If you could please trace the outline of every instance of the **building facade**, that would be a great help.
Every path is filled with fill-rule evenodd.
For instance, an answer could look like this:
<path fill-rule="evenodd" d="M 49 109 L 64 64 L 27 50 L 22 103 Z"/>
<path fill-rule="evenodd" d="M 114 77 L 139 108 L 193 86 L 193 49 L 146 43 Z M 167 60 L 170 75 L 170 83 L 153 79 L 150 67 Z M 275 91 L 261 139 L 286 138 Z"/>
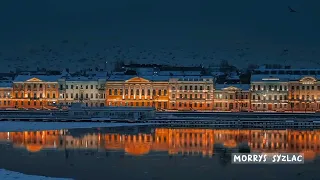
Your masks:
<path fill-rule="evenodd" d="M 18 75 L 13 82 L 13 89 L 12 100 L 15 108 L 26 108 L 45 109 L 49 109 L 56 108 L 57 103 L 58 99 L 58 79 L 61 77 L 58 75 Z"/>
<path fill-rule="evenodd" d="M 73 103 L 81 103 L 86 106 L 91 107 L 98 107 L 105 106 L 106 96 L 105 90 L 106 80 L 105 78 L 96 78 L 80 76 L 81 77 L 66 77 L 59 79 L 59 104 L 63 106 L 67 105 L 71 105 Z"/>
<path fill-rule="evenodd" d="M 251 109 L 254 111 L 286 111 L 288 108 L 288 89 L 289 77 L 286 75 L 252 75 L 251 80 Z"/>
<path fill-rule="evenodd" d="M 214 94 L 215 92 L 214 103 L 214 108 L 212 109 L 219 111 L 239 111 L 237 112 L 244 111 L 249 111 L 250 109 L 250 85 L 248 84 L 216 84 Z"/>
<path fill-rule="evenodd" d="M 106 94 L 106 106 L 134 106 L 149 107 L 153 107 L 157 109 L 168 109 L 168 101 L 169 97 L 168 88 L 168 80 L 162 77 L 158 78 L 157 76 L 149 76 L 141 77 L 133 75 L 112 75 L 107 81 L 106 85 L 107 89 Z"/>
<path fill-rule="evenodd" d="M 175 77 L 169 79 L 169 105 L 168 109 L 171 110 L 188 110 L 186 111 L 195 110 L 213 110 L 214 85 L 213 77 L 207 76 L 187 76 L 179 78 L 173 78 Z"/>
<path fill-rule="evenodd" d="M 12 90 L 13 90 L 12 86 L 12 82 L 0 82 L 0 109 L 3 109 L 15 107 L 14 106 L 12 102 Z"/>
<path fill-rule="evenodd" d="M 289 82 L 289 103 L 290 107 L 289 107 L 291 111 L 319 111 L 320 107 L 320 84 L 317 79 L 317 76 L 310 76 L 306 75 L 308 76 L 295 76 L 296 78 L 292 77 Z"/>

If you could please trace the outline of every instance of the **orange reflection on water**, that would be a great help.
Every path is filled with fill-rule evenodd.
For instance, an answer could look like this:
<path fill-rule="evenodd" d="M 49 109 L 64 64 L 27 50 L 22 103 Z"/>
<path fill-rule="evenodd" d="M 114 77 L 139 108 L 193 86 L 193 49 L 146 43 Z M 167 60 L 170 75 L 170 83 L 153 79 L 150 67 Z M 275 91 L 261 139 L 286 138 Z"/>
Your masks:
<path fill-rule="evenodd" d="M 51 130 L 52 131 L 14 132 L 4 132 L 0 133 L 0 141 L 8 141 L 12 143 L 14 148 L 24 148 L 31 152 L 37 152 L 43 149 L 55 149 L 59 150 L 70 149 L 112 150 L 123 151 L 131 155 L 143 155 L 151 152 L 166 152 L 172 155 L 180 153 L 187 155 L 199 154 L 211 157 L 214 152 L 214 144 L 221 144 L 228 148 L 236 148 L 240 143 L 247 142 L 253 152 L 298 152 L 305 153 L 306 158 L 310 159 L 314 159 L 320 151 L 320 131 L 276 130 L 255 130 L 209 129 L 196 129 L 187 128 L 183 129 L 175 128 L 156 128 L 153 133 L 145 133 L 129 134 L 125 132 L 121 133 L 89 133 L 79 137 L 73 136 L 65 131 Z"/>

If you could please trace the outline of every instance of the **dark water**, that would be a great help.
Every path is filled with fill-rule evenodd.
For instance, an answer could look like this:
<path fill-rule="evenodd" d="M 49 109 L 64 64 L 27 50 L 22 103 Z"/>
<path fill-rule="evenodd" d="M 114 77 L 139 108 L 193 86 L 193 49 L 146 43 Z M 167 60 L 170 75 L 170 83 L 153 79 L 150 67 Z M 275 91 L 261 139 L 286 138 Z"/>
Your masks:
<path fill-rule="evenodd" d="M 0 168 L 16 171 L 28 174 L 57 177 L 67 177 L 77 179 L 86 179 L 91 180 L 96 179 L 133 180 L 204 179 L 238 179 L 242 180 L 253 179 L 320 179 L 318 155 L 320 150 L 320 130 L 309 131 L 305 130 L 255 130 L 188 128 L 121 127 L 112 128 L 66 130 L 11 132 L 0 133 Z M 252 152 L 305 152 L 306 163 L 302 165 L 235 165 L 230 163 L 230 159 L 221 148 L 235 149 L 241 144 L 248 144 Z"/>

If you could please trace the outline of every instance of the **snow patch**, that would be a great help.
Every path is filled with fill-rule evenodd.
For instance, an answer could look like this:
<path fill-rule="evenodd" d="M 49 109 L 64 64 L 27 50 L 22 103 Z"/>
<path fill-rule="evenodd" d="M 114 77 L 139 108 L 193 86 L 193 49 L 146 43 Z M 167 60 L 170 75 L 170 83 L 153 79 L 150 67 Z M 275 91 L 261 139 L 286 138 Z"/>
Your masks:
<path fill-rule="evenodd" d="M 17 172 L 7 170 L 3 169 L 0 169 L 0 179 L 3 180 L 15 180 L 19 179 L 28 180 L 70 180 L 72 179 L 60 178 L 56 178 L 41 176 L 27 175 Z"/>

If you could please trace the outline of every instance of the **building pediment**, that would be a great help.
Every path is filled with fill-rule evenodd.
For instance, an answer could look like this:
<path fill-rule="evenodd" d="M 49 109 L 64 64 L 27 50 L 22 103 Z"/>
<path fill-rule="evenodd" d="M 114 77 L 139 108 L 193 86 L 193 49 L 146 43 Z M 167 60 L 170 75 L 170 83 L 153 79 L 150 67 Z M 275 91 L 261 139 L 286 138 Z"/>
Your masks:
<path fill-rule="evenodd" d="M 28 79 L 27 82 L 41 82 L 43 81 L 37 78 L 30 78 L 32 79 Z"/>
<path fill-rule="evenodd" d="M 237 91 L 242 90 L 238 88 L 233 86 L 231 86 L 229 87 L 223 88 L 223 90 L 228 91 Z"/>
<path fill-rule="evenodd" d="M 302 84 L 313 84 L 317 82 L 317 81 L 318 80 L 313 77 L 303 77 L 303 78 L 299 80 Z"/>
<path fill-rule="evenodd" d="M 129 79 L 125 82 L 131 82 L 140 83 L 144 83 L 151 82 L 149 80 L 139 77 L 135 77 L 130 79 Z"/>

